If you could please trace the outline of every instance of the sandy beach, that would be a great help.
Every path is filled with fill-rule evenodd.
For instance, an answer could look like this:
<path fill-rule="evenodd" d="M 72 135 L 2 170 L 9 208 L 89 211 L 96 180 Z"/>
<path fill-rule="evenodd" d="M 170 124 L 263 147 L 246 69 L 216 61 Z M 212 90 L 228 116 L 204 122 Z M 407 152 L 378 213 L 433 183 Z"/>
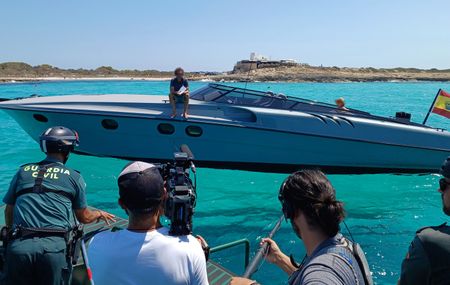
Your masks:
<path fill-rule="evenodd" d="M 140 81 L 167 81 L 171 79 L 170 77 L 160 77 L 156 78 L 140 77 L 37 77 L 33 78 L 27 77 L 23 77 L 1 78 L 0 76 L 0 83 L 15 83 L 22 82 L 45 81 L 111 81 L 109 80 L 117 81 L 124 80 L 131 81 L 129 80 Z"/>
<path fill-rule="evenodd" d="M 292 68 L 267 68 L 255 70 L 248 72 L 232 73 L 232 72 L 210 75 L 192 73 L 188 76 L 189 80 L 195 81 L 214 82 L 241 82 L 245 81 L 254 82 L 392 82 L 437 81 L 447 82 L 450 81 L 450 71 L 438 71 L 407 69 L 374 69 L 358 68 L 308 67 L 294 67 Z M 131 81 L 169 81 L 172 77 L 119 76 L 79 76 L 75 77 L 53 76 L 41 76 L 37 77 L 17 76 L 4 76 L 0 78 L 0 83 L 38 82 L 41 81 L 118 81 L 122 80 Z"/>

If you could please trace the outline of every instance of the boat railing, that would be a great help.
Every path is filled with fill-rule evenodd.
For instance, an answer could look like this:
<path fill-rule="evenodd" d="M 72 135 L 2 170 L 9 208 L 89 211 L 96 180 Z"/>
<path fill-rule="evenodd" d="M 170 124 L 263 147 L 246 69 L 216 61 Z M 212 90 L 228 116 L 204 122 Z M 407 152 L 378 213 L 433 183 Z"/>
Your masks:
<path fill-rule="evenodd" d="M 248 239 L 240 239 L 235 241 L 224 244 L 211 248 L 210 251 L 211 254 L 214 253 L 229 249 L 237 246 L 244 245 L 245 250 L 244 265 L 244 269 L 248 266 L 249 262 L 250 252 L 250 243 Z"/>

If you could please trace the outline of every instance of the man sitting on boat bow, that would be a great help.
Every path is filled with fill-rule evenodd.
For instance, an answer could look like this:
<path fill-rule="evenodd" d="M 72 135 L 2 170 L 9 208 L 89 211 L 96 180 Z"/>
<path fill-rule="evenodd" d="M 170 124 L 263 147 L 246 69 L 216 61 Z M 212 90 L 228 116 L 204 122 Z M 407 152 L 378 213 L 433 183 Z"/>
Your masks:
<path fill-rule="evenodd" d="M 176 104 L 180 97 L 183 99 L 184 105 L 183 117 L 186 119 L 188 118 L 189 94 L 189 85 L 188 80 L 184 78 L 184 71 L 181 67 L 177 67 L 174 72 L 175 76 L 176 77 L 171 80 L 170 85 L 170 90 L 169 97 L 172 108 L 172 113 L 171 118 L 177 117 Z"/>

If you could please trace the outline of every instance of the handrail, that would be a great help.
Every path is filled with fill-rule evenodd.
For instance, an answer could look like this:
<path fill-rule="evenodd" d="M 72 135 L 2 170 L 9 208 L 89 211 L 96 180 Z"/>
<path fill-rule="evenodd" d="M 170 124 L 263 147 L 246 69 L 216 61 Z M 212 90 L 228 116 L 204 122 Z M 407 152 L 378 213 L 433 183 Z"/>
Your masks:
<path fill-rule="evenodd" d="M 240 239 L 235 241 L 224 244 L 214 247 L 210 249 L 210 253 L 218 252 L 223 250 L 227 249 L 243 244 L 245 245 L 245 268 L 247 267 L 249 263 L 250 247 L 250 243 L 248 239 Z"/>

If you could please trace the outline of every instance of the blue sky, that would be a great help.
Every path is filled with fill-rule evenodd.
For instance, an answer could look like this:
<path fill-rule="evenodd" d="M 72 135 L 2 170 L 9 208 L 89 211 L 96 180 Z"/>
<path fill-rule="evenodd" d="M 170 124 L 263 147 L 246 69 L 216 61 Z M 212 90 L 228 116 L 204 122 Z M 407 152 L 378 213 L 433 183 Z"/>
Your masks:
<path fill-rule="evenodd" d="M 248 57 L 250 52 L 255 51 L 275 59 L 290 58 L 314 65 L 364 67 L 393 67 L 450 68 L 450 1 L 446 0 L 327 0 L 294 0 L 290 1 L 222 0 L 158 1 L 80 0 L 76 1 L 50 0 L 17 0 L 3 2 L 0 7 L 0 61 L 23 61 L 35 65 L 45 63 L 65 68 L 94 68 L 105 64 L 117 68 L 170 70 L 179 65 L 193 71 L 206 70 L 216 71 L 231 70 L 235 61 Z"/>

